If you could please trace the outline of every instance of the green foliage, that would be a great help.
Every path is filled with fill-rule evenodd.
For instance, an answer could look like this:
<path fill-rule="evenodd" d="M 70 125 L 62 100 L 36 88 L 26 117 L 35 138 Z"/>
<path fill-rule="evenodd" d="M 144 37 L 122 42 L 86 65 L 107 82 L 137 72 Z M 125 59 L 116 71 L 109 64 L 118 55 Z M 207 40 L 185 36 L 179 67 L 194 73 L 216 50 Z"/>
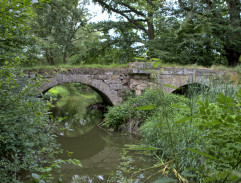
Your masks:
<path fill-rule="evenodd" d="M 71 137 L 82 135 L 86 133 L 92 129 L 96 123 L 95 119 L 102 120 L 102 112 L 94 110 L 88 111 L 89 107 L 95 104 L 103 102 L 101 98 L 94 90 L 87 86 L 79 83 L 66 83 L 52 88 L 43 96 L 46 98 L 50 98 L 56 100 L 51 110 L 54 117 L 62 119 L 60 124 L 63 129 L 66 136 Z"/>
<path fill-rule="evenodd" d="M 22 57 L 24 56 L 20 54 L 23 53 L 22 49 L 23 49 L 25 45 L 29 43 L 30 37 L 28 33 L 29 25 L 29 18 L 31 18 L 34 14 L 31 8 L 31 0 L 17 0 L 11 1 L 5 0 L 1 0 L 0 17 L 0 65 L 4 64 L 5 60 L 16 57 Z"/>
<path fill-rule="evenodd" d="M 98 23 L 110 31 L 111 27 L 117 35 L 111 40 L 124 40 L 129 44 L 121 43 L 123 45 L 128 45 L 128 47 L 123 46 L 124 50 L 129 51 L 125 48 L 133 48 L 138 57 L 148 49 L 150 50 L 148 57 L 152 58 L 158 58 L 163 59 L 166 63 L 195 64 L 209 66 L 213 64 L 220 64 L 233 66 L 239 64 L 241 41 L 240 7 L 241 5 L 239 0 L 213 1 L 196 1 L 178 0 L 177 2 L 171 1 L 143 1 L 137 0 L 133 1 L 105 0 L 93 0 L 110 13 L 114 12 L 120 21 L 114 22 L 102 22 Z M 137 46 L 134 42 L 139 44 L 144 46 Z M 130 47 L 129 42 L 133 45 Z"/>
<path fill-rule="evenodd" d="M 80 167 L 82 166 L 79 160 L 71 159 L 65 160 L 57 159 L 52 162 L 50 166 L 46 167 L 41 167 L 37 169 L 38 173 L 32 173 L 31 175 L 33 180 L 32 183 L 45 183 L 52 182 L 55 178 L 53 177 L 52 172 L 54 170 L 58 170 L 54 173 L 59 175 L 58 178 L 58 182 L 62 182 L 61 167 L 63 164 L 67 164 L 67 163 L 75 165 Z"/>
<path fill-rule="evenodd" d="M 82 62 L 86 64 L 91 64 L 95 63 L 102 64 L 114 64 L 112 63 L 120 64 L 125 64 L 133 61 L 133 57 L 139 54 L 134 45 L 138 40 L 137 35 L 134 31 L 127 27 L 125 22 L 120 23 L 119 21 L 118 23 L 111 21 L 107 21 L 105 22 L 93 23 L 91 25 L 93 29 L 98 30 L 98 36 L 96 33 L 94 38 L 89 37 L 86 43 L 80 51 L 86 50 L 85 54 L 78 54 L 79 56 L 77 62 Z M 112 32 L 115 31 L 115 34 Z"/>
<path fill-rule="evenodd" d="M 38 3 L 34 6 L 34 10 L 37 15 L 32 22 L 32 32 L 38 40 L 36 46 L 39 53 L 35 53 L 40 57 L 44 56 L 47 62 L 43 63 L 46 64 L 53 65 L 57 63 L 66 63 L 69 56 L 71 56 L 78 51 L 74 42 L 78 40 L 79 42 L 83 43 L 90 34 L 88 28 L 86 26 L 88 13 L 85 7 L 86 3 L 85 1 L 81 2 L 77 0 L 65 1 L 67 0 L 55 0 L 48 3 Z"/>
<path fill-rule="evenodd" d="M 152 163 L 148 162 L 149 161 L 150 161 L 148 156 L 146 153 L 151 150 L 155 150 L 157 148 L 145 148 L 141 147 L 138 145 L 125 145 L 127 147 L 123 148 L 123 153 L 121 153 L 121 157 L 120 164 L 117 171 L 112 173 L 109 178 L 107 182 L 114 182 L 112 183 L 119 182 L 123 183 L 138 182 L 158 182 L 162 183 L 167 182 L 177 182 L 177 179 L 169 178 L 167 177 L 169 173 L 171 174 L 169 171 L 169 166 L 170 162 L 165 163 L 163 162 L 159 162 L 153 165 Z M 159 174 L 159 172 L 163 172 L 165 173 L 165 177 L 159 178 L 156 180 L 156 174 Z M 132 164 L 136 161 L 141 164 L 137 168 L 135 164 Z M 140 156 L 144 156 L 145 154 L 147 160 L 142 160 L 144 159 Z"/>
<path fill-rule="evenodd" d="M 234 170 L 240 170 L 241 164 L 240 160 L 241 144 L 240 138 L 241 130 L 241 92 L 241 88 L 235 98 L 232 98 L 219 93 L 215 103 L 211 103 L 208 101 L 199 101 L 199 115 L 196 124 L 195 124 L 203 135 L 202 134 L 202 138 L 205 141 L 204 146 L 204 151 L 215 158 L 209 158 L 206 160 L 206 164 L 209 165 L 213 172 L 205 172 L 207 177 L 216 177 L 219 181 L 227 179 L 225 176 L 229 176 L 229 171 Z M 224 179 L 221 175 L 221 174 L 225 174 Z M 221 180 L 218 177 L 220 176 Z"/>
<path fill-rule="evenodd" d="M 241 53 L 239 49 L 241 45 L 240 34 L 240 0 L 214 1 L 210 2 L 204 1 L 197 1 L 195 4 L 191 2 L 186 3 L 182 0 L 179 0 L 180 10 L 184 13 L 180 16 L 185 20 L 181 23 L 180 30 L 183 26 L 182 32 L 183 31 L 185 38 L 180 44 L 188 47 L 186 48 L 187 52 L 184 50 L 180 50 L 185 53 L 192 58 L 192 56 L 187 54 L 190 50 L 197 58 L 197 62 L 202 61 L 209 60 L 206 64 L 213 63 L 209 58 L 213 58 L 214 63 L 217 62 L 217 61 L 222 64 L 227 64 L 233 66 L 238 64 L 238 60 Z M 177 31 L 178 35 L 181 32 Z M 197 50 L 194 53 L 193 50 Z M 199 58 L 197 57 L 198 55 L 199 52 Z"/>
<path fill-rule="evenodd" d="M 106 117 L 106 121 L 103 125 L 107 127 L 112 127 L 116 130 L 121 129 L 121 125 L 125 125 L 126 122 L 131 119 L 135 119 L 143 123 L 145 119 L 155 111 L 156 106 L 159 106 L 161 100 L 159 100 L 161 96 L 163 94 L 161 90 L 149 90 L 149 89 L 145 91 L 143 95 L 134 97 L 135 98 L 129 98 L 123 105 L 119 104 L 113 107 L 109 108 L 108 113 L 104 116 Z M 150 105 L 148 109 L 149 110 L 138 110 L 138 107 L 149 105 Z"/>
<path fill-rule="evenodd" d="M 104 122 L 106 123 L 102 124 L 107 127 L 112 127 L 116 130 L 123 124 L 127 122 L 131 118 L 133 111 L 133 110 L 129 104 L 125 104 L 123 105 L 118 105 L 112 108 L 109 108 L 108 112 L 105 116 L 107 121 Z"/>
<path fill-rule="evenodd" d="M 55 87 L 50 89 L 44 96 L 46 98 L 48 98 L 50 96 L 56 98 L 63 98 L 69 96 L 70 96 L 70 92 L 65 87 L 61 86 L 57 86 Z"/>
<path fill-rule="evenodd" d="M 193 125 L 190 121 L 190 118 L 186 119 L 184 123 L 177 123 L 178 120 L 185 118 L 189 116 L 191 112 L 189 104 L 190 104 L 190 100 L 178 95 L 169 94 L 162 97 L 162 103 L 154 114 L 145 120 L 145 123 L 141 127 L 141 133 L 143 137 L 143 143 L 148 147 L 153 147 L 158 148 L 157 153 L 160 157 L 165 159 L 165 161 L 173 160 L 173 166 L 177 168 L 179 171 L 191 166 L 196 167 L 199 163 L 199 158 L 191 156 L 191 153 L 187 153 L 186 150 L 187 147 L 197 147 L 196 142 L 196 132 Z"/>
<path fill-rule="evenodd" d="M 0 176 L 2 182 L 18 182 L 19 177 L 20 179 L 24 178 L 21 176 L 23 172 L 31 172 L 35 171 L 50 160 L 52 159 L 55 154 L 59 152 L 59 146 L 56 142 L 53 134 L 55 125 L 52 120 L 49 119 L 49 109 L 43 101 L 35 96 L 36 90 L 40 83 L 40 78 L 36 78 L 33 80 L 27 80 L 23 74 L 19 73 L 20 70 L 16 69 L 14 65 L 8 64 L 1 67 L 0 72 L 0 130 Z"/>
<path fill-rule="evenodd" d="M 134 98 L 130 98 L 122 105 L 118 105 L 110 108 L 106 116 L 106 121 L 104 125 L 116 129 L 121 129 L 121 126 L 126 124 L 130 119 L 134 119 L 141 122 L 143 124 L 141 127 L 141 132 L 143 139 L 143 143 L 148 147 L 153 147 L 157 149 L 157 153 L 163 158 L 174 161 L 176 163 L 172 163 L 179 169 L 184 170 L 184 168 L 192 166 L 197 167 L 200 159 L 195 159 L 197 156 L 190 158 L 191 152 L 187 153 L 186 150 L 187 147 L 197 147 L 195 140 L 197 140 L 196 131 L 197 130 L 193 130 L 194 126 L 193 125 L 188 117 L 191 113 L 190 105 L 190 101 L 182 96 L 172 94 L 166 95 L 160 90 L 146 90 L 142 96 L 138 96 Z M 175 122 L 185 117 L 186 117 L 185 123 L 177 123 Z"/>
<path fill-rule="evenodd" d="M 240 128 L 241 118 L 240 114 L 241 96 L 241 90 L 227 79 L 211 79 L 207 82 L 199 84 L 192 84 L 195 80 L 190 81 L 187 92 L 187 98 L 175 94 L 164 95 L 160 90 L 156 91 L 148 90 L 141 96 L 134 98 L 129 98 L 122 106 L 118 106 L 111 108 L 106 116 L 107 120 L 106 124 L 117 129 L 131 119 L 139 120 L 143 122 L 141 127 L 142 143 L 146 146 L 134 150 L 141 150 L 154 151 L 156 155 L 160 158 L 158 161 L 171 161 L 169 168 L 177 177 L 182 176 L 186 177 L 191 181 L 205 181 L 209 182 L 220 181 L 236 181 L 240 179 L 239 173 L 240 167 Z M 119 178 L 123 178 L 123 174 L 118 174 Z M 183 171 L 180 176 L 176 171 Z M 126 176 L 124 180 L 130 180 Z"/>

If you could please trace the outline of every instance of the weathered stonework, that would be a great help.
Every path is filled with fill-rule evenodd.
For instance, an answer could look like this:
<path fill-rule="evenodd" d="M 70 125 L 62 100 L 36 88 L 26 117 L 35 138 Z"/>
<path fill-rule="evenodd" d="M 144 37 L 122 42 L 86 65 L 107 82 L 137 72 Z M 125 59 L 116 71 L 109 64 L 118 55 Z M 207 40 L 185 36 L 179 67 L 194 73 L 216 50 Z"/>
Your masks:
<path fill-rule="evenodd" d="M 219 76 L 225 76 L 227 73 L 223 71 L 216 71 L 208 69 L 197 69 L 177 68 L 173 68 L 159 67 L 153 70 L 153 63 L 130 63 L 129 68 L 121 69 L 104 69 L 82 68 L 75 68 L 57 72 L 55 71 L 38 71 L 48 80 L 40 87 L 39 92 L 44 92 L 55 86 L 65 83 L 80 83 L 85 84 L 91 87 L 95 90 L 102 96 L 105 101 L 111 105 L 115 105 L 122 102 L 125 90 L 133 91 L 136 95 L 140 95 L 146 88 L 150 87 L 154 88 L 159 85 L 162 86 L 165 93 L 169 93 L 174 91 L 175 89 L 193 82 L 194 83 L 199 83 L 204 81 L 208 82 L 210 77 Z M 29 71 L 28 76 L 31 77 L 35 77 L 35 73 Z M 167 85 L 174 86 L 172 87 L 167 87 Z"/>

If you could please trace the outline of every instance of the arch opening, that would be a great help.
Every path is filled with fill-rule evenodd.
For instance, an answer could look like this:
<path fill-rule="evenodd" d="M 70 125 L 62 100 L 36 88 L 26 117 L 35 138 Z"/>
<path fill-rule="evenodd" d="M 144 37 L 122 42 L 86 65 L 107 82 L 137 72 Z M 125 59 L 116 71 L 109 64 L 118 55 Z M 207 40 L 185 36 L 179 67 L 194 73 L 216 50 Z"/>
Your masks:
<path fill-rule="evenodd" d="M 42 95 L 46 100 L 50 100 L 52 104 L 51 108 L 49 109 L 54 119 L 61 119 L 59 124 L 64 130 L 60 132 L 59 136 L 68 137 L 78 137 L 88 133 L 96 127 L 96 125 L 100 123 L 103 119 L 103 115 L 107 110 L 106 105 L 104 105 L 105 99 L 100 96 L 97 92 L 90 87 L 85 84 L 75 83 L 62 83 L 62 84 L 54 86 L 50 89 L 46 89 L 43 93 L 46 93 Z"/>
<path fill-rule="evenodd" d="M 67 82 L 63 83 L 54 85 L 52 85 L 43 90 L 41 93 L 43 95 L 49 91 L 51 89 L 57 86 L 60 86 L 66 84 L 71 84 L 69 83 L 75 84 L 79 84 L 85 86 L 85 87 L 90 89 L 94 91 L 102 98 L 102 103 L 100 104 L 107 106 L 113 106 L 113 103 L 109 97 L 103 92 L 97 88 L 93 86 L 79 82 Z"/>
<path fill-rule="evenodd" d="M 172 92 L 174 94 L 183 95 L 187 97 L 194 94 L 197 95 L 198 95 L 204 91 L 206 91 L 210 88 L 209 87 L 203 84 L 197 83 L 192 83 L 188 84 L 181 86 Z"/>

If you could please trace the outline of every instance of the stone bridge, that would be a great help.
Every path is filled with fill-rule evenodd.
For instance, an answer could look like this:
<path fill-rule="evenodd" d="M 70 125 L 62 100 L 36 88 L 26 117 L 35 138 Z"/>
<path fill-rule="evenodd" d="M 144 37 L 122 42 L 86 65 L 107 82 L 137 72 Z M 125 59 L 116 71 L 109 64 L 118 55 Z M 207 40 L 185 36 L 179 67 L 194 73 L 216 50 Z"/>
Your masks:
<path fill-rule="evenodd" d="M 163 67 L 153 68 L 153 63 L 141 63 L 137 62 L 135 63 L 130 63 L 128 68 L 123 68 L 82 68 L 60 69 L 57 71 L 39 71 L 40 74 L 44 76 L 48 81 L 44 82 L 40 88 L 39 92 L 46 92 L 51 88 L 55 86 L 60 85 L 64 83 L 80 83 L 85 84 L 89 86 L 99 93 L 105 102 L 110 105 L 115 105 L 122 102 L 125 91 L 129 91 L 133 92 L 137 95 L 141 95 L 142 91 L 149 87 L 156 87 L 157 85 L 162 86 L 165 93 L 171 93 L 176 89 L 191 83 L 196 83 L 207 82 L 212 77 L 218 77 L 216 76 L 224 77 L 228 73 L 224 71 L 219 71 L 207 69 L 199 69 L 177 68 Z M 35 72 L 28 72 L 29 77 L 35 77 Z"/>

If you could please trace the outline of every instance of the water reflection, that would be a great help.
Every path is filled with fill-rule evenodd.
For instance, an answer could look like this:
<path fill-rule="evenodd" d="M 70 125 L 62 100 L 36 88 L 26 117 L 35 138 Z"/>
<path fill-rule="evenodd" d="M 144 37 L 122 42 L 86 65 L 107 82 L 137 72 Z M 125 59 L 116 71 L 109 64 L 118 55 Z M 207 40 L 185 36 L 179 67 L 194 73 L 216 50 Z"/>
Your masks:
<path fill-rule="evenodd" d="M 130 143 L 134 143 L 137 139 L 130 135 L 122 135 L 116 132 L 110 132 L 102 129 L 96 126 L 103 119 L 103 115 L 101 111 L 97 110 L 91 110 L 83 114 L 83 110 L 79 104 L 82 102 L 75 100 L 70 101 L 74 101 L 71 105 L 71 107 L 63 107 L 66 106 L 70 106 L 68 103 L 64 103 L 61 108 L 59 106 L 54 108 L 54 113 L 56 117 L 60 116 L 65 118 L 62 123 L 66 129 L 62 135 L 59 135 L 57 139 L 65 153 L 59 155 L 59 158 L 64 159 L 68 159 L 70 158 L 69 154 L 71 154 L 71 158 L 81 160 L 82 167 L 78 167 L 73 165 L 67 164 L 62 166 L 62 172 L 64 175 L 63 182 L 106 182 L 110 173 L 115 171 L 119 163 L 120 155 L 125 144 Z M 78 115 L 70 111 L 74 109 L 76 111 L 81 111 L 82 115 Z M 62 102 L 61 99 L 57 102 Z M 67 112 L 68 116 L 65 116 Z"/>
<path fill-rule="evenodd" d="M 77 182 L 85 182 L 90 183 L 107 182 L 110 174 L 116 172 L 120 162 L 122 150 L 125 144 L 135 144 L 138 140 L 135 136 L 129 135 L 125 135 L 115 132 L 106 131 L 96 126 L 96 125 L 102 121 L 103 115 L 101 111 L 97 110 L 87 110 L 89 97 L 77 96 L 68 96 L 64 98 L 60 98 L 55 104 L 53 111 L 54 117 L 64 117 L 62 124 L 66 129 L 62 134 L 57 137 L 57 141 L 60 143 L 64 153 L 59 155 L 59 158 L 64 159 L 69 159 L 71 153 L 71 158 L 77 159 L 81 161 L 82 167 L 75 166 L 71 164 L 64 164 L 62 167 L 63 181 L 64 183 Z M 140 160 L 134 163 L 139 163 L 145 166 L 146 162 L 143 159 L 143 155 Z M 139 177 L 141 180 L 143 177 Z"/>
<path fill-rule="evenodd" d="M 62 136 L 58 137 L 58 141 L 61 145 L 65 152 L 68 151 L 74 152 L 71 157 L 77 159 L 81 160 L 82 166 L 81 168 L 73 165 L 64 165 L 63 168 L 64 178 L 64 182 L 69 182 L 73 180 L 81 182 L 102 181 L 106 180 L 109 174 L 114 171 L 119 164 L 120 155 L 124 146 L 124 144 L 129 143 L 136 141 L 136 137 L 123 135 L 113 132 L 107 132 L 95 126 L 91 131 L 83 135 L 76 137 L 70 137 Z M 63 153 L 60 158 L 67 159 L 69 158 L 67 153 Z"/>

